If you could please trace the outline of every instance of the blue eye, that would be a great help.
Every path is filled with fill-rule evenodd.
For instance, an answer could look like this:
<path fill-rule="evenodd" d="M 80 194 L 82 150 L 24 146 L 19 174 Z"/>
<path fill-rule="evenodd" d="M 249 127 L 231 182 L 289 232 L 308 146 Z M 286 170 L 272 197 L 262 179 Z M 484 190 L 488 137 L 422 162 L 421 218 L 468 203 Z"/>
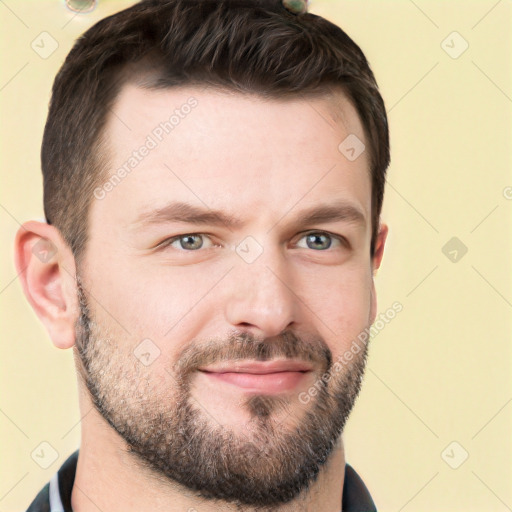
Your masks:
<path fill-rule="evenodd" d="M 160 246 L 174 246 L 175 248 L 179 248 L 173 245 L 177 242 L 179 242 L 179 246 L 181 250 L 188 251 L 195 251 L 203 247 L 203 242 L 202 237 L 207 236 L 203 234 L 193 233 L 191 234 L 178 235 L 163 242 Z"/>
<path fill-rule="evenodd" d="M 339 244 L 342 243 L 342 239 L 339 237 L 326 232 L 310 232 L 303 236 L 301 240 L 306 239 L 307 248 L 324 251 L 330 248 L 333 240 Z"/>

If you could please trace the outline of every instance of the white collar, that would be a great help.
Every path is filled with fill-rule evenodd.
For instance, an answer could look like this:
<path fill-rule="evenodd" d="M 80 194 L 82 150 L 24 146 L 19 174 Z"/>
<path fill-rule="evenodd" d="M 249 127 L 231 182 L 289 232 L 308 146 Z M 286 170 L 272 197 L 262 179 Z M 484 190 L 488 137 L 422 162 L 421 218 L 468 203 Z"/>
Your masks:
<path fill-rule="evenodd" d="M 50 481 L 49 488 L 49 492 L 50 512 L 65 512 L 60 495 L 58 475 L 57 471 L 53 476 Z"/>

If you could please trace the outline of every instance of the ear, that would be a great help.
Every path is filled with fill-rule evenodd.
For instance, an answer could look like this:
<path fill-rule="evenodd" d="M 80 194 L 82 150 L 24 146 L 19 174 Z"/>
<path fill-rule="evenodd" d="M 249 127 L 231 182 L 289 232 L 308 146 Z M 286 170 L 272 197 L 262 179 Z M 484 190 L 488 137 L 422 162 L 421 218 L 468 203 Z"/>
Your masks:
<path fill-rule="evenodd" d="M 388 226 L 381 223 L 379 229 L 376 241 L 374 253 L 372 257 L 372 269 L 373 275 L 374 277 L 381 263 L 384 251 L 385 244 L 388 233 Z M 370 320 L 370 324 L 373 324 L 375 320 L 377 312 L 377 300 L 375 286 L 374 282 L 372 277 L 371 294 L 371 303 Z"/>
<path fill-rule="evenodd" d="M 75 261 L 71 250 L 62 237 L 57 228 L 42 222 L 34 221 L 28 221 L 19 228 L 15 240 L 15 264 L 25 295 L 39 318 L 45 326 L 55 346 L 62 349 L 72 347 L 75 342 L 75 323 L 78 316 L 78 303 L 76 283 L 76 272 Z"/>

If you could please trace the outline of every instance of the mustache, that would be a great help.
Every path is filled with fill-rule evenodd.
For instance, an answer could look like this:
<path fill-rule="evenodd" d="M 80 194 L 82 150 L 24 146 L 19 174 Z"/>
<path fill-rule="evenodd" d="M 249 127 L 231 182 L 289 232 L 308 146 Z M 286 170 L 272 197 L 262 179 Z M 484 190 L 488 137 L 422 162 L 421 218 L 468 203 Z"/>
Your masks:
<path fill-rule="evenodd" d="M 284 331 L 281 335 L 266 339 L 261 339 L 250 333 L 235 331 L 228 336 L 227 340 L 213 340 L 205 344 L 191 343 L 180 352 L 175 363 L 172 368 L 175 375 L 179 375 L 185 378 L 200 367 L 215 363 L 250 359 L 260 361 L 266 361 L 278 358 L 297 359 L 309 362 L 316 366 L 320 366 L 324 371 L 328 371 L 332 364 L 332 353 L 322 338 L 316 337 L 306 340 L 291 331 Z"/>

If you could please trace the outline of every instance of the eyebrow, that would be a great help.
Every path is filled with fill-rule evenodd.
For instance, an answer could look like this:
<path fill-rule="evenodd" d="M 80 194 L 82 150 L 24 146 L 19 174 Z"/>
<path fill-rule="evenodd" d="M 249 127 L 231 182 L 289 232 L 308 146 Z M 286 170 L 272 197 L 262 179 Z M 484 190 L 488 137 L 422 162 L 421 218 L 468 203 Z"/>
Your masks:
<path fill-rule="evenodd" d="M 210 209 L 175 200 L 164 207 L 142 212 L 133 224 L 135 228 L 164 223 L 177 222 L 198 225 L 222 226 L 229 229 L 242 227 L 245 223 L 241 219 L 219 210 Z M 366 217 L 359 208 L 344 202 L 310 207 L 300 212 L 296 217 L 294 222 L 299 225 L 305 225 L 319 223 L 327 223 L 343 221 L 363 226 L 366 226 Z M 276 224 L 287 215 L 286 213 Z"/>

